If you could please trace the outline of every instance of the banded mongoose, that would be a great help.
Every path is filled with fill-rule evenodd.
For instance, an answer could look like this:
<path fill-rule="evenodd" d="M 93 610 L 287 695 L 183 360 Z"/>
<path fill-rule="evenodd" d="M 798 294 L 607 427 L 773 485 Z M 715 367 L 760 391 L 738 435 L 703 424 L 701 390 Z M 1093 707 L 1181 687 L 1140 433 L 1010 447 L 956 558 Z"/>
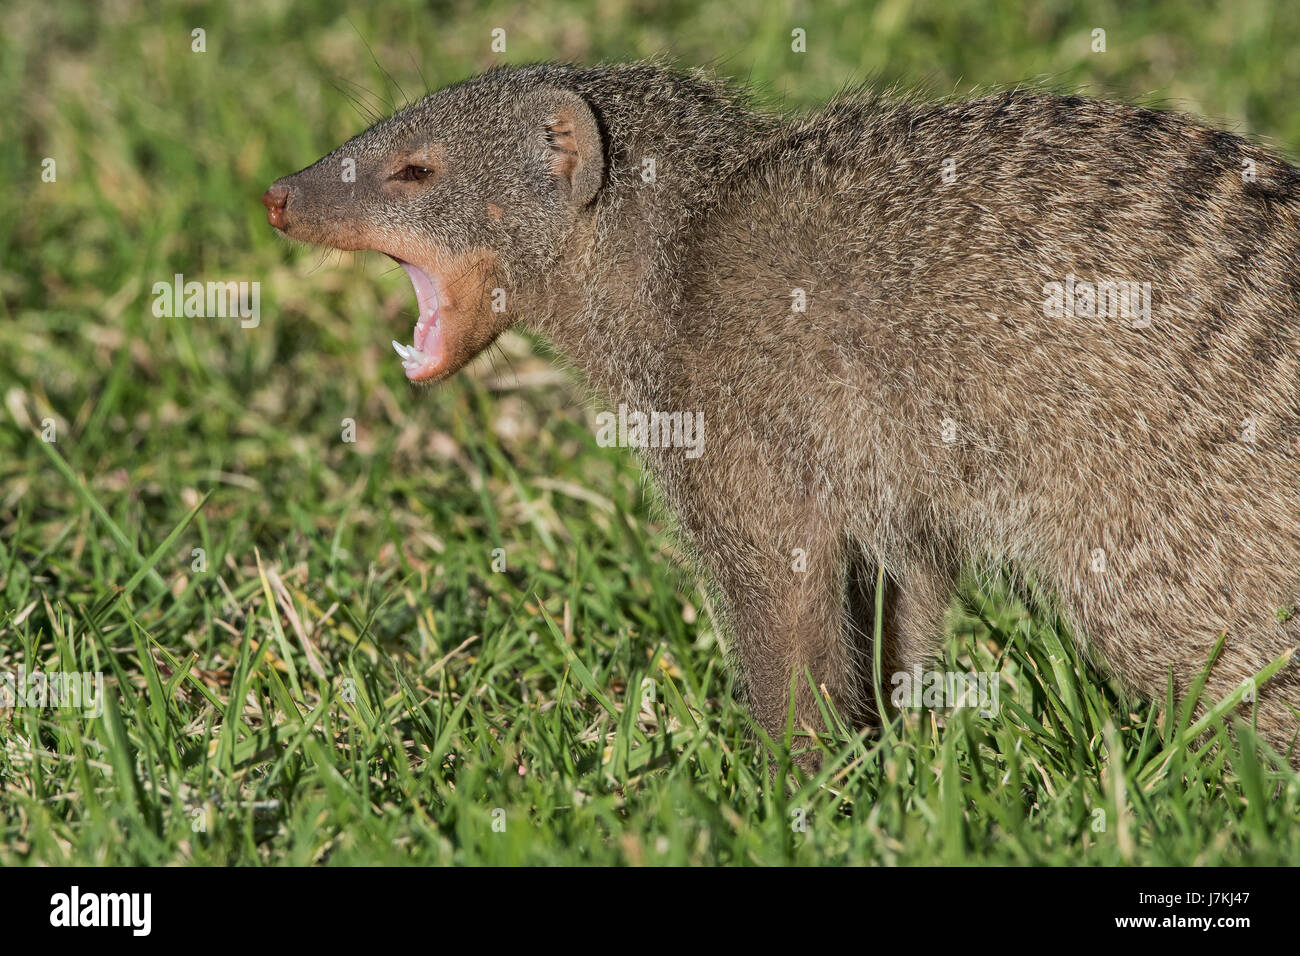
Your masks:
<path fill-rule="evenodd" d="M 1044 589 L 1083 647 L 1131 692 L 1162 700 L 1169 679 L 1185 693 L 1226 631 L 1205 699 L 1217 702 L 1297 643 L 1300 569 L 1300 173 L 1265 149 L 1172 112 L 1019 89 L 959 103 L 851 92 L 810 115 L 778 116 L 710 75 L 643 63 L 593 67 L 547 64 L 497 69 L 426 96 L 266 191 L 269 222 L 292 238 L 342 249 L 386 252 L 411 274 L 420 310 L 412 344 L 394 343 L 412 383 L 445 380 L 517 322 L 547 338 L 611 407 L 702 414 L 702 448 L 644 447 L 644 462 L 705 573 L 719 591 L 751 715 L 772 735 L 783 732 L 794 671 L 797 726 L 824 729 L 814 684 L 860 728 L 876 720 L 870 668 L 874 581 L 883 565 L 887 594 L 881 654 L 886 672 L 909 669 L 936 654 L 959 570 L 1012 567 Z M 1279 751 L 1293 749 L 1300 695 L 1299 665 L 1288 662 L 1243 711 Z"/>

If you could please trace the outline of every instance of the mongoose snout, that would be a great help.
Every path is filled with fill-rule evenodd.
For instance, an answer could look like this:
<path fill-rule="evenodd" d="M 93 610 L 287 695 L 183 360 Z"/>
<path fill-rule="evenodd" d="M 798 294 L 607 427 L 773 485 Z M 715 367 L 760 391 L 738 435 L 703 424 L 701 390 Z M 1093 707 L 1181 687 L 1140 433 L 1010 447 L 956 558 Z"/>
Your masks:
<path fill-rule="evenodd" d="M 261 200 L 267 211 L 267 216 L 269 224 L 282 231 L 285 227 L 285 213 L 290 191 L 287 185 L 274 185 L 265 192 Z"/>
<path fill-rule="evenodd" d="M 879 718 L 872 687 L 934 655 L 960 571 L 1010 570 L 1049 600 L 1072 634 L 1133 693 L 1157 699 L 1192 686 L 1221 634 L 1227 638 L 1206 686 L 1206 701 L 1224 700 L 1297 645 L 1300 570 L 1300 172 L 1263 148 L 1174 113 L 1018 89 L 969 102 L 925 102 L 854 93 L 804 117 L 771 115 L 722 81 L 649 63 L 588 68 L 545 64 L 496 70 L 428 95 L 266 191 L 267 220 L 293 239 L 391 255 L 411 276 L 420 312 L 411 344 L 394 343 L 409 380 L 431 383 L 455 372 L 515 322 L 536 330 L 614 407 L 708 418 L 707 441 L 690 456 L 667 441 L 640 453 L 724 609 L 741 682 L 757 722 L 778 738 L 792 706 L 800 729 L 823 730 L 823 693 L 841 716 L 864 727 Z M 1300 673 L 1291 661 L 1250 692 L 1241 711 L 1279 751 L 1290 751 L 1299 725 Z M 885 580 L 880 676 L 871 673 L 875 581 Z"/>

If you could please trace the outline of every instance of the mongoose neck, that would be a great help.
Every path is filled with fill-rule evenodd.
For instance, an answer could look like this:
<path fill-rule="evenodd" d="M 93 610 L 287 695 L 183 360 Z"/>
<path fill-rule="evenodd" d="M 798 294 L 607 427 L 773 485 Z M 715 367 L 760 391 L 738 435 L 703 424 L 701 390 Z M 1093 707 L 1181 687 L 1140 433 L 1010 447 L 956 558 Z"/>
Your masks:
<path fill-rule="evenodd" d="M 578 222 L 565 253 L 553 306 L 535 326 L 584 374 L 593 387 L 615 401 L 649 403 L 664 397 L 667 354 L 680 331 L 679 297 L 685 266 L 681 240 L 692 219 L 705 213 L 726 190 L 734 174 L 755 155 L 778 126 L 778 119 L 754 108 L 744 94 L 702 73 L 676 73 L 652 63 L 616 68 L 573 69 L 555 82 L 564 82 L 591 103 L 601 125 L 606 147 L 606 182 L 585 218 Z"/>

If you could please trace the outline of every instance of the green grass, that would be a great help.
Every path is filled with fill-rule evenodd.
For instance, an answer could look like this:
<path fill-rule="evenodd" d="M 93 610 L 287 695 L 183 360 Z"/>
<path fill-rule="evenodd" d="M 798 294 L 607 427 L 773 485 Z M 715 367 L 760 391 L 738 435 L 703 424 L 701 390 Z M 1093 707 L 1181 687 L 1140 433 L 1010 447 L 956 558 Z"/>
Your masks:
<path fill-rule="evenodd" d="M 754 82 L 767 98 L 805 106 L 866 75 L 949 90 L 1049 76 L 1051 84 L 1170 101 L 1298 151 L 1300 116 L 1282 94 L 1299 80 L 1300 9 L 1269 2 L 1101 4 L 1082 14 L 1065 5 L 907 3 L 803 5 L 696 3 L 411 4 L 132 5 L 18 1 L 0 9 L 0 81 L 8 104 L 0 144 L 0 399 L 0 671 L 102 671 L 109 693 L 102 717 L 30 708 L 0 710 L 0 865 L 31 863 L 1292 863 L 1300 861 L 1300 778 L 1243 731 L 1235 743 L 1217 720 L 1189 729 L 1184 704 L 1128 708 L 1047 620 L 993 587 L 967 589 L 953 614 L 947 667 L 1001 670 L 1000 713 L 915 711 L 879 739 L 839 740 L 818 778 L 769 785 L 769 758 L 788 770 L 787 741 L 764 742 L 735 700 L 712 607 L 681 566 L 628 453 L 596 446 L 584 397 L 522 336 L 437 391 L 410 392 L 386 343 L 415 309 L 407 281 L 371 256 L 320 255 L 276 242 L 256 200 L 272 178 L 301 167 L 366 124 L 351 101 L 401 99 L 375 60 L 410 94 L 493 64 L 488 31 L 507 28 L 509 60 L 630 58 L 664 50 Z M 262 323 L 153 317 L 151 287 L 179 272 L 192 279 L 261 281 Z M 789 53 L 792 27 L 808 30 L 809 53 Z M 1088 51 L 1092 28 L 1107 29 L 1107 53 Z M 207 30 L 207 53 L 189 52 L 194 27 Z M 57 182 L 40 181 L 42 158 L 57 160 Z M 343 419 L 356 421 L 357 442 L 342 441 Z"/>

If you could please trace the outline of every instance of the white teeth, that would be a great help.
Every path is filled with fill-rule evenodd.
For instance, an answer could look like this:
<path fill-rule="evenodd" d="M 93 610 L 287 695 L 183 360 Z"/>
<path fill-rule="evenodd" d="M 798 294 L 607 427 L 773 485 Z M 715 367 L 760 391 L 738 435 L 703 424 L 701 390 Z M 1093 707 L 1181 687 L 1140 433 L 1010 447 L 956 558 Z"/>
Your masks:
<path fill-rule="evenodd" d="M 427 362 L 427 358 L 423 352 L 412 347 L 401 347 L 405 350 L 399 352 L 403 359 L 403 367 L 409 370 L 414 370 L 423 367 Z M 395 347 L 398 343 L 394 343 Z"/>
<path fill-rule="evenodd" d="M 392 346 L 402 360 L 403 367 L 409 371 L 415 371 L 424 367 L 428 362 L 427 356 L 420 350 L 413 345 L 407 346 L 392 340 Z"/>

